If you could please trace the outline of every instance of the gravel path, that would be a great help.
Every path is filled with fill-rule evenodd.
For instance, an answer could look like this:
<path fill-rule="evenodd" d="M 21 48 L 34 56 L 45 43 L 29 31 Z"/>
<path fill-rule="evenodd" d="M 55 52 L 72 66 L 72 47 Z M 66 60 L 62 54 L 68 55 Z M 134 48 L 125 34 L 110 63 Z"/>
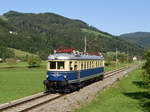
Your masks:
<path fill-rule="evenodd" d="M 75 109 L 80 107 L 83 104 L 87 102 L 92 100 L 92 98 L 96 95 L 102 90 L 107 87 L 111 85 L 115 82 L 122 77 L 124 77 L 127 73 L 132 71 L 134 69 L 138 67 L 136 66 L 132 66 L 134 67 L 130 68 L 127 70 L 117 74 L 115 76 L 111 76 L 111 79 L 110 77 L 105 79 L 102 81 L 97 82 L 85 87 L 79 91 L 74 92 L 65 96 L 55 100 L 55 101 L 50 102 L 37 108 L 30 111 L 31 112 L 70 112 Z"/>

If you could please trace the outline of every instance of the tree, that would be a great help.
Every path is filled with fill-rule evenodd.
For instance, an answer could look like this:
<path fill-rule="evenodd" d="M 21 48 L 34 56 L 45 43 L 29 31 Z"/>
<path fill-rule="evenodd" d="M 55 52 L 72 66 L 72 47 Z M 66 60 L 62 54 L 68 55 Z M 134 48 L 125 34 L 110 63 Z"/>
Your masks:
<path fill-rule="evenodd" d="M 1 57 L 4 61 L 6 58 L 14 58 L 15 56 L 14 51 L 11 50 L 5 47 L 0 47 L 0 59 Z"/>
<path fill-rule="evenodd" d="M 28 61 L 29 67 L 39 67 L 41 63 L 41 59 L 37 56 L 28 56 Z"/>
<path fill-rule="evenodd" d="M 149 49 L 145 52 L 144 57 L 146 62 L 144 63 L 143 67 L 142 67 L 144 71 L 143 74 L 143 79 L 144 83 L 149 89 L 150 92 L 150 49 Z"/>

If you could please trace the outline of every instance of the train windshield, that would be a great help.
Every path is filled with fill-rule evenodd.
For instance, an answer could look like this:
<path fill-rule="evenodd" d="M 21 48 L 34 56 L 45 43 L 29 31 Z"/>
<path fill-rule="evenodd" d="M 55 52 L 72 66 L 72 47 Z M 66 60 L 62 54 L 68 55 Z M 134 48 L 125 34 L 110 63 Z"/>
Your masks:
<path fill-rule="evenodd" d="M 52 61 L 48 62 L 50 63 L 50 69 L 61 69 L 59 70 L 65 69 L 65 66 L 64 61 Z"/>
<path fill-rule="evenodd" d="M 56 69 L 56 62 L 50 62 L 50 69 Z"/>

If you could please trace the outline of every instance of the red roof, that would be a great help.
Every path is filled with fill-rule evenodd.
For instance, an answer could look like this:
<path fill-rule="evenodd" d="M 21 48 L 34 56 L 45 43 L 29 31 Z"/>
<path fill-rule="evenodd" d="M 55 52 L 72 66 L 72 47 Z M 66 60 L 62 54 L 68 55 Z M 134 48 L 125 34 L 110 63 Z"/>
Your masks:
<path fill-rule="evenodd" d="M 76 49 L 69 47 L 68 47 L 60 47 L 55 51 L 58 53 L 69 53 L 74 52 L 72 51 Z"/>
<path fill-rule="evenodd" d="M 94 55 L 101 56 L 101 53 L 99 52 L 93 52 L 91 53 L 87 53 L 90 55 Z"/>

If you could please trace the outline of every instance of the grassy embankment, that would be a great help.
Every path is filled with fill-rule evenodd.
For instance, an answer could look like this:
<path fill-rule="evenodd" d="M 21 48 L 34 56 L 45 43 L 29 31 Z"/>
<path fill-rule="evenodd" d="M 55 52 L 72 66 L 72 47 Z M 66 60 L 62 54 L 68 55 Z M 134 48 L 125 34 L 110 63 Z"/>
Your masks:
<path fill-rule="evenodd" d="M 88 103 L 83 105 L 80 109 L 74 111 L 77 112 L 150 112 L 150 100 L 147 99 L 150 99 L 150 94 L 148 94 L 146 90 L 143 86 L 142 77 L 142 70 L 138 69 L 139 70 L 135 70 L 127 75 L 129 76 L 116 83 L 111 87 L 99 93 L 99 95 L 94 98 L 93 101 L 89 102 Z"/>
<path fill-rule="evenodd" d="M 2 103 L 17 99 L 23 97 L 34 94 L 40 92 L 44 90 L 43 84 L 43 80 L 45 80 L 46 74 L 46 63 L 44 62 L 41 64 L 44 65 L 40 68 L 27 68 L 28 64 L 25 62 L 22 62 L 15 64 L 16 68 L 2 68 L 5 67 L 9 67 L 9 65 L 4 63 L 0 63 L 0 103 Z M 108 71 L 116 68 L 114 67 L 116 66 L 108 66 L 110 67 L 106 67 L 106 71 Z M 118 67 L 118 68 L 124 65 L 126 64 L 120 64 Z"/>

